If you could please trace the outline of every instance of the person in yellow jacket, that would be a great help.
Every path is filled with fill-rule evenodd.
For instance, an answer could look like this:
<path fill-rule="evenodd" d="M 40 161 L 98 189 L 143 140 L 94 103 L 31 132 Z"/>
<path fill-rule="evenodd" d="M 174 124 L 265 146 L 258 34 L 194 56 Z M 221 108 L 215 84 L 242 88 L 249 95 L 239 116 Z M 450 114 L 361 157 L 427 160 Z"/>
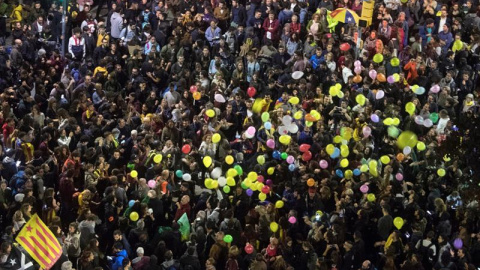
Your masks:
<path fill-rule="evenodd" d="M 23 5 L 18 3 L 12 11 L 12 12 L 10 16 L 11 20 L 10 19 L 11 25 L 12 30 L 14 26 L 17 22 L 23 23 L 23 18 L 22 14 L 23 10 Z"/>

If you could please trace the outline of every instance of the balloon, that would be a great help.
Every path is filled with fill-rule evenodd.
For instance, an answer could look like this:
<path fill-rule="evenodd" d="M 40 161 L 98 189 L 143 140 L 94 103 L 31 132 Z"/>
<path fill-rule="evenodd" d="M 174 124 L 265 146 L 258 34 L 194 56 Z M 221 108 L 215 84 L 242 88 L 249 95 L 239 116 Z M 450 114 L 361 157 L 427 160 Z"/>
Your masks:
<path fill-rule="evenodd" d="M 412 149 L 411 148 L 410 146 L 405 146 L 403 149 L 403 153 L 405 156 L 410 154 Z"/>
<path fill-rule="evenodd" d="M 183 176 L 183 172 L 180 170 L 176 170 L 176 172 L 175 173 L 178 178 L 182 178 Z"/>
<path fill-rule="evenodd" d="M 355 67 L 354 70 L 355 74 L 359 75 L 361 73 L 362 69 L 361 67 Z"/>
<path fill-rule="evenodd" d="M 386 78 L 384 74 L 383 73 L 379 73 L 377 76 L 377 80 L 380 82 L 386 82 Z"/>
<path fill-rule="evenodd" d="M 213 169 L 210 175 L 211 175 L 212 178 L 217 179 L 222 175 L 222 169 L 219 167 L 217 167 Z"/>
<path fill-rule="evenodd" d="M 289 164 L 288 168 L 289 170 L 289 171 L 293 172 L 295 169 L 295 165 L 293 164 Z"/>
<path fill-rule="evenodd" d="M 437 170 L 437 172 L 438 176 L 442 177 L 445 176 L 446 172 L 445 169 L 441 168 Z"/>
<path fill-rule="evenodd" d="M 225 103 L 226 101 L 224 96 L 220 94 L 215 94 L 214 99 L 216 102 L 221 103 Z"/>
<path fill-rule="evenodd" d="M 396 157 L 399 162 L 400 160 L 400 162 L 404 160 L 405 157 L 403 153 L 398 153 Z"/>
<path fill-rule="evenodd" d="M 370 117 L 372 121 L 372 122 L 376 123 L 380 121 L 378 120 L 380 120 L 378 115 L 374 114 L 373 113 Z"/>
<path fill-rule="evenodd" d="M 187 154 L 190 152 L 191 148 L 192 147 L 188 144 L 184 144 L 186 145 L 183 145 L 182 149 L 182 153 Z"/>
<path fill-rule="evenodd" d="M 371 193 L 367 195 L 367 199 L 370 203 L 371 202 L 375 201 L 376 198 L 374 194 L 372 193 Z"/>
<path fill-rule="evenodd" d="M 431 92 L 434 93 L 439 93 L 440 89 L 439 85 L 433 85 L 430 89 Z"/>
<path fill-rule="evenodd" d="M 378 53 L 374 55 L 373 60 L 374 62 L 378 64 L 379 63 L 383 62 L 383 55 Z"/>
<path fill-rule="evenodd" d="M 304 153 L 305 152 L 309 151 L 310 147 L 312 146 L 308 144 L 301 144 L 299 147 L 300 152 Z"/>
<path fill-rule="evenodd" d="M 237 175 L 243 175 L 243 168 L 239 165 L 235 165 L 234 168 L 235 172 L 236 170 Z"/>
<path fill-rule="evenodd" d="M 255 87 L 248 87 L 247 92 L 247 93 L 249 97 L 253 98 L 254 95 L 255 97 L 256 91 Z"/>
<path fill-rule="evenodd" d="M 394 126 L 389 126 L 387 130 L 388 135 L 393 138 L 397 138 L 398 137 L 400 132 L 398 128 Z"/>
<path fill-rule="evenodd" d="M 275 148 L 275 141 L 272 139 L 268 139 L 267 142 L 267 147 L 272 149 Z"/>
<path fill-rule="evenodd" d="M 362 65 L 360 61 L 358 60 L 357 59 L 354 63 L 354 66 L 357 67 L 361 67 Z"/>
<path fill-rule="evenodd" d="M 128 204 L 130 206 L 128 207 L 133 207 L 135 203 L 135 201 L 134 200 L 130 200 Z M 150 181 L 152 181 L 151 179 Z"/>
<path fill-rule="evenodd" d="M 346 145 L 342 145 L 341 148 L 340 153 L 342 157 L 348 157 L 349 155 L 349 150 L 347 146 Z"/>
<path fill-rule="evenodd" d="M 416 146 L 419 151 L 424 151 L 426 148 L 426 146 L 424 142 L 418 142 Z"/>
<path fill-rule="evenodd" d="M 285 152 L 281 153 L 281 158 L 282 160 L 286 160 L 288 156 L 289 155 Z"/>
<path fill-rule="evenodd" d="M 249 197 L 253 195 L 253 190 L 249 189 L 248 190 L 247 188 L 246 193 Z"/>
<path fill-rule="evenodd" d="M 255 127 L 251 126 L 247 129 L 247 134 L 251 135 L 251 136 L 255 135 L 256 130 Z"/>
<path fill-rule="evenodd" d="M 343 172 L 341 171 L 343 170 L 337 169 L 335 172 L 338 177 L 343 178 L 344 176 Z"/>
<path fill-rule="evenodd" d="M 395 177 L 397 179 L 395 180 L 402 181 L 403 179 L 403 175 L 401 173 L 397 173 Z"/>
<path fill-rule="evenodd" d="M 388 126 L 392 125 L 393 123 L 393 119 L 389 117 L 385 119 L 384 119 L 383 123 Z"/>
<path fill-rule="evenodd" d="M 306 151 L 308 152 L 303 153 L 302 158 L 303 161 L 307 161 L 311 160 L 312 156 L 312 153 L 310 151 Z"/>
<path fill-rule="evenodd" d="M 346 170 L 345 173 L 345 178 L 348 179 L 352 179 L 353 175 L 353 172 L 350 170 Z"/>
<path fill-rule="evenodd" d="M 358 94 L 356 97 L 356 101 L 359 105 L 364 106 L 366 101 L 366 97 L 362 94 Z"/>
<path fill-rule="evenodd" d="M 291 218 L 290 216 L 288 220 L 290 222 L 288 223 L 295 224 L 297 220 L 296 219 L 294 216 L 291 216 Z"/>
<path fill-rule="evenodd" d="M 193 93 L 197 92 L 198 90 L 197 86 L 196 85 L 192 85 L 190 88 L 190 92 Z"/>
<path fill-rule="evenodd" d="M 415 120 L 414 118 L 416 124 L 421 125 L 425 124 L 424 123 L 424 121 L 423 117 L 418 115 L 419 116 L 415 116 Z"/>
<path fill-rule="evenodd" d="M 215 143 L 216 143 L 220 142 L 221 138 L 221 135 L 217 133 L 213 134 L 212 138 L 212 142 Z"/>
<path fill-rule="evenodd" d="M 340 50 L 343 51 L 348 51 L 350 48 L 350 44 L 348 43 L 342 43 L 340 46 Z"/>
<path fill-rule="evenodd" d="M 452 50 L 454 52 L 464 49 L 463 48 L 463 42 L 461 40 L 457 40 L 453 43 Z"/>
<path fill-rule="evenodd" d="M 433 121 L 430 119 L 425 119 L 423 125 L 428 128 L 433 126 Z"/>
<path fill-rule="evenodd" d="M 201 98 L 201 93 L 199 92 L 194 92 L 193 95 L 194 100 L 200 100 Z"/>
<path fill-rule="evenodd" d="M 360 75 L 356 75 L 355 77 L 354 75 L 353 82 L 358 84 L 358 83 L 362 82 L 362 77 Z"/>
<path fill-rule="evenodd" d="M 376 98 L 377 100 L 380 99 L 384 98 L 385 93 L 384 92 L 383 90 L 378 90 L 376 94 Z"/>
<path fill-rule="evenodd" d="M 224 187 L 227 183 L 227 179 L 225 177 L 221 176 L 219 176 L 217 181 L 218 181 L 219 186 Z"/>
<path fill-rule="evenodd" d="M 204 166 L 208 168 L 209 167 L 210 167 L 213 161 L 211 157 L 210 156 L 206 156 L 203 158 L 203 162 Z"/>
<path fill-rule="evenodd" d="M 371 134 L 371 128 L 368 126 L 364 126 L 362 130 L 363 136 L 365 137 L 369 137 Z"/>
<path fill-rule="evenodd" d="M 153 159 L 154 162 L 158 164 L 159 163 L 162 161 L 162 157 L 164 157 L 160 154 L 156 154 Z"/>
<path fill-rule="evenodd" d="M 294 105 L 297 105 L 299 102 L 300 101 L 299 98 L 294 96 L 295 97 L 291 97 L 288 102 Z"/>
<path fill-rule="evenodd" d="M 279 151 L 275 150 L 274 152 L 273 150 L 272 157 L 275 159 L 281 159 L 281 156 Z"/>
<path fill-rule="evenodd" d="M 234 186 L 236 185 L 235 181 L 233 177 L 227 177 L 227 185 L 230 186 Z"/>
<path fill-rule="evenodd" d="M 385 165 L 390 163 L 390 161 L 391 161 L 389 156 L 385 155 L 380 158 L 381 162 Z"/>
<path fill-rule="evenodd" d="M 312 178 L 311 178 L 307 180 L 307 184 L 309 187 L 313 187 L 315 184 L 315 180 Z"/>
<path fill-rule="evenodd" d="M 393 222 L 395 227 L 399 230 L 403 227 L 404 224 L 404 220 L 400 217 L 395 217 Z"/>
<path fill-rule="evenodd" d="M 268 122 L 265 122 L 263 125 L 263 127 L 267 130 L 271 129 L 272 127 L 272 123 Z"/>
<path fill-rule="evenodd" d="M 353 175 L 355 176 L 359 176 L 361 173 L 360 169 L 357 168 L 353 170 Z"/>
<path fill-rule="evenodd" d="M 268 112 L 264 112 L 261 114 L 261 118 L 263 122 L 267 122 L 270 118 L 270 116 Z"/>
<path fill-rule="evenodd" d="M 266 195 L 265 193 L 259 193 L 258 197 L 260 201 L 265 201 L 267 196 Z"/>
<path fill-rule="evenodd" d="M 432 123 L 436 124 L 439 119 L 439 117 L 438 113 L 434 113 L 436 112 L 432 113 L 431 113 L 429 117 L 429 118 L 432 122 Z"/>
<path fill-rule="evenodd" d="M 340 165 L 343 169 L 344 168 L 348 167 L 349 163 L 348 159 L 342 159 L 340 163 Z"/>
<path fill-rule="evenodd" d="M 412 102 L 408 102 L 405 106 L 405 108 L 406 112 L 407 112 L 411 115 L 413 115 L 416 109 L 414 104 Z"/>
<path fill-rule="evenodd" d="M 275 207 L 278 209 L 285 207 L 284 206 L 284 202 L 281 200 L 279 200 L 275 203 Z"/>
<path fill-rule="evenodd" d="M 390 64 L 394 67 L 396 67 L 400 65 L 400 61 L 399 58 L 395 58 L 397 57 L 393 58 L 390 60 Z"/>
<path fill-rule="evenodd" d="M 415 147 L 418 141 L 417 135 L 411 131 L 403 131 L 399 136 L 397 142 L 397 146 L 401 149 L 406 148 L 404 147 L 408 146 L 412 148 Z"/>
<path fill-rule="evenodd" d="M 280 143 L 284 144 L 282 145 L 286 145 L 290 144 L 291 140 L 291 136 L 287 135 L 281 135 L 279 139 Z"/>
<path fill-rule="evenodd" d="M 392 123 L 393 125 L 398 126 L 400 124 L 400 120 L 397 118 L 393 118 Z"/>
<path fill-rule="evenodd" d="M 400 75 L 397 73 L 395 73 L 392 75 L 396 83 L 397 82 L 400 80 Z"/>
<path fill-rule="evenodd" d="M 233 156 L 229 155 L 228 154 L 225 158 L 225 162 L 229 165 L 233 164 L 234 160 Z"/>
<path fill-rule="evenodd" d="M 247 178 L 251 180 L 252 182 L 257 180 L 258 176 L 258 174 L 257 173 L 252 171 L 253 172 L 249 172 L 247 176 Z"/>
<path fill-rule="evenodd" d="M 233 237 L 230 235 L 225 235 L 223 239 L 223 241 L 227 243 L 231 243 L 233 241 Z"/>
<path fill-rule="evenodd" d="M 223 190 L 225 193 L 230 193 L 231 189 L 229 186 L 225 186 L 224 185 Z"/>
<path fill-rule="evenodd" d="M 184 181 L 190 181 L 191 179 L 191 175 L 188 173 L 187 173 L 183 175 L 182 178 Z"/>
<path fill-rule="evenodd" d="M 329 144 L 326 146 L 326 150 L 327 154 L 332 155 L 335 149 L 336 148 L 332 145 L 334 144 Z"/>
<path fill-rule="evenodd" d="M 293 120 L 291 116 L 290 115 L 287 115 L 283 116 L 282 120 L 282 124 L 286 126 L 289 126 L 292 122 Z"/>
<path fill-rule="evenodd" d="M 226 176 L 228 177 L 232 177 L 232 178 L 238 175 L 237 171 L 233 168 L 231 168 L 227 170 Z M 228 181 L 228 178 L 227 179 Z"/>
<path fill-rule="evenodd" d="M 244 249 L 247 254 L 252 254 L 254 250 L 254 248 L 251 244 L 247 243 Z"/>
<path fill-rule="evenodd" d="M 372 175 L 376 177 L 377 176 L 378 176 L 377 168 L 378 164 L 376 160 L 371 160 L 369 163 L 369 170 Z"/>
<path fill-rule="evenodd" d="M 275 233 L 276 232 L 277 232 L 279 226 L 278 223 L 274 222 L 272 222 L 271 221 L 270 226 L 271 231 Z"/>
<path fill-rule="evenodd" d="M 263 183 L 264 181 L 264 177 L 262 175 L 258 175 L 257 180 L 258 182 Z"/>
<path fill-rule="evenodd" d="M 154 180 L 149 180 L 147 184 L 148 184 L 149 187 L 153 189 L 154 188 L 156 187 L 156 181 Z"/>
<path fill-rule="evenodd" d="M 362 172 L 366 172 L 370 169 L 369 168 L 366 164 L 364 164 L 360 167 L 360 171 Z"/>
<path fill-rule="evenodd" d="M 369 71 L 369 76 L 372 80 L 376 79 L 377 75 L 378 74 L 376 70 L 373 69 Z"/>
<path fill-rule="evenodd" d="M 340 151 L 339 149 L 335 147 L 334 151 L 330 157 L 336 159 L 334 158 L 338 158 L 340 155 Z"/>
<path fill-rule="evenodd" d="M 369 191 L 369 186 L 365 184 L 364 184 L 360 187 L 360 191 L 365 194 L 366 193 Z"/>
<path fill-rule="evenodd" d="M 303 116 L 303 115 L 302 111 L 297 111 L 296 113 L 295 111 L 293 118 L 297 120 L 301 119 Z"/>
<path fill-rule="evenodd" d="M 212 109 L 210 109 L 206 111 L 206 115 L 211 118 L 213 118 L 215 115 L 215 111 Z"/>
<path fill-rule="evenodd" d="M 139 214 L 136 212 L 131 212 L 129 216 L 131 221 L 135 222 L 136 221 L 139 219 Z"/>
<path fill-rule="evenodd" d="M 263 155 L 259 155 L 257 158 L 257 162 L 261 165 L 263 165 L 265 162 L 265 156 Z M 268 146 L 268 143 L 267 144 Z"/>
<path fill-rule="evenodd" d="M 462 239 L 458 238 L 457 237 L 454 241 L 453 246 L 454 244 L 454 246 L 457 250 L 462 248 L 463 247 L 463 243 Z"/>
<path fill-rule="evenodd" d="M 415 90 L 415 94 L 419 95 L 423 95 L 425 92 L 425 88 L 423 87 L 419 87 Z"/>
<path fill-rule="evenodd" d="M 324 169 L 328 168 L 328 163 L 327 161 L 322 159 L 323 160 L 320 160 L 319 164 L 322 169 Z"/>
<path fill-rule="evenodd" d="M 395 83 L 395 80 L 393 76 L 392 75 L 387 77 L 387 81 L 390 85 L 391 84 Z"/>
<path fill-rule="evenodd" d="M 132 170 L 130 173 L 130 175 L 132 178 L 136 178 L 138 176 L 138 172 L 136 170 Z"/>

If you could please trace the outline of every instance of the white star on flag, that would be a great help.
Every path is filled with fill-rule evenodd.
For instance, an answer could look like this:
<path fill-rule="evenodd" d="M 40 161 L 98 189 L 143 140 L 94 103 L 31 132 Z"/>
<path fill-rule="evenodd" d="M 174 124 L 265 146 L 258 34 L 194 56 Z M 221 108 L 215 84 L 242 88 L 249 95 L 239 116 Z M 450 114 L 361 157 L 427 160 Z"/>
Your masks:
<path fill-rule="evenodd" d="M 16 263 L 16 259 L 10 259 L 10 263 L 13 267 Z"/>
<path fill-rule="evenodd" d="M 346 19 L 350 22 L 351 20 L 351 18 Z"/>

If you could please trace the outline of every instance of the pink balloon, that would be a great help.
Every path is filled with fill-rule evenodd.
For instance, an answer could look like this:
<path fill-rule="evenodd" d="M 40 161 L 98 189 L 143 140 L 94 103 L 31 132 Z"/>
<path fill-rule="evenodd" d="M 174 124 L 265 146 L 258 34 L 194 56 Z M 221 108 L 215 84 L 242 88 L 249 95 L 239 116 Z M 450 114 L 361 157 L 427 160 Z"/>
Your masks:
<path fill-rule="evenodd" d="M 244 249 L 247 254 L 250 254 L 254 252 L 254 248 L 251 244 L 247 243 Z"/>
<path fill-rule="evenodd" d="M 434 93 L 438 93 L 440 90 L 440 89 L 439 85 L 433 85 L 430 89 L 430 91 Z"/>
<path fill-rule="evenodd" d="M 252 126 L 248 128 L 247 131 L 248 134 L 253 136 L 254 135 L 256 131 L 255 127 Z"/>
<path fill-rule="evenodd" d="M 377 91 L 376 95 L 376 99 L 381 99 L 385 96 L 385 92 L 382 90 L 378 90 L 380 91 Z"/>
<path fill-rule="evenodd" d="M 361 67 L 361 62 L 358 60 L 357 59 L 354 63 L 354 66 L 357 67 Z"/>
<path fill-rule="evenodd" d="M 401 173 L 397 173 L 395 177 L 396 177 L 396 180 L 401 181 L 403 180 L 403 175 Z"/>
<path fill-rule="evenodd" d="M 369 74 L 370 78 L 374 79 L 372 80 L 376 79 L 377 75 L 377 71 L 372 69 L 372 70 L 369 71 Z"/>
<path fill-rule="evenodd" d="M 148 182 L 148 186 L 153 189 L 154 188 L 156 187 L 156 181 L 154 180 L 149 180 Z"/>
<path fill-rule="evenodd" d="M 393 84 L 395 82 L 395 78 L 392 76 L 388 76 L 387 78 L 387 82 L 391 84 Z"/>
<path fill-rule="evenodd" d="M 365 137 L 369 137 L 371 134 L 371 128 L 368 126 L 364 126 L 362 130 L 362 132 L 364 136 Z"/>
<path fill-rule="evenodd" d="M 368 185 L 365 184 L 360 187 L 360 191 L 365 194 L 369 191 L 369 189 Z"/>
<path fill-rule="evenodd" d="M 293 156 L 289 155 L 286 160 L 288 164 L 292 164 L 295 160 Z"/>
<path fill-rule="evenodd" d="M 275 147 L 275 141 L 272 139 L 268 139 L 270 140 L 267 140 L 266 144 L 269 148 L 274 149 Z"/>
<path fill-rule="evenodd" d="M 358 76 L 360 74 L 362 70 L 360 66 L 356 66 L 354 69 L 354 71 Z"/>
<path fill-rule="evenodd" d="M 288 220 L 290 222 L 288 223 L 295 224 L 297 220 L 296 219 L 294 216 L 291 216 L 291 218 L 290 216 Z"/>
<path fill-rule="evenodd" d="M 319 163 L 319 164 L 322 169 L 324 169 L 328 168 L 328 162 L 325 160 L 321 160 Z"/>
<path fill-rule="evenodd" d="M 264 176 L 260 175 L 257 176 L 257 181 L 263 183 L 264 181 Z"/>

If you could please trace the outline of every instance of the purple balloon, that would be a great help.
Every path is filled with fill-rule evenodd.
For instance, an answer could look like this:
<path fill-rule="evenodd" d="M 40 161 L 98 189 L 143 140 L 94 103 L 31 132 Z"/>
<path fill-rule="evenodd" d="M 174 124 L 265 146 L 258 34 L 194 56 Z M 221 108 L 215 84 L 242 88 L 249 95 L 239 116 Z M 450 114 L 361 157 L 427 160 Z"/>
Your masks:
<path fill-rule="evenodd" d="M 321 160 L 319 163 L 319 164 L 322 169 L 324 169 L 328 168 L 328 162 L 325 160 Z"/>
<path fill-rule="evenodd" d="M 292 164 L 295 160 L 293 156 L 289 155 L 286 160 L 288 164 Z"/>
<path fill-rule="evenodd" d="M 356 66 L 354 69 L 354 71 L 358 76 L 360 74 L 362 70 L 360 66 Z"/>
<path fill-rule="evenodd" d="M 269 148 L 274 149 L 275 147 L 275 141 L 272 139 L 268 139 L 270 140 L 267 140 L 266 144 Z"/>
<path fill-rule="evenodd" d="M 253 195 L 253 190 L 251 190 L 250 188 L 246 190 L 246 193 L 249 197 Z"/>
<path fill-rule="evenodd" d="M 382 90 L 379 90 L 378 92 L 377 90 L 376 97 L 377 100 L 380 99 L 384 98 L 385 94 L 386 93 Z"/>
<path fill-rule="evenodd" d="M 431 92 L 433 93 L 437 93 L 441 90 L 440 89 L 439 85 L 433 85 L 430 89 Z"/>
<path fill-rule="evenodd" d="M 396 177 L 396 180 L 401 181 L 403 180 L 403 175 L 401 173 L 397 173 L 395 177 Z"/>
<path fill-rule="evenodd" d="M 462 248 L 463 247 L 463 243 L 462 239 L 458 238 L 457 237 L 454 241 L 454 246 L 457 250 Z"/>
<path fill-rule="evenodd" d="M 372 121 L 376 123 L 379 122 L 379 116 L 375 114 L 372 114 L 370 118 L 371 118 Z"/>
<path fill-rule="evenodd" d="M 395 83 L 395 80 L 393 76 L 392 75 L 387 77 L 387 82 L 391 84 Z"/>
<path fill-rule="evenodd" d="M 271 186 L 272 186 L 273 182 L 271 179 L 267 179 L 266 184 L 266 185 Z"/>
<path fill-rule="evenodd" d="M 357 59 L 354 63 L 354 66 L 357 67 L 361 67 L 361 62 L 358 60 Z"/>
<path fill-rule="evenodd" d="M 371 79 L 372 77 L 372 80 L 376 79 L 377 75 L 377 71 L 373 69 L 369 71 L 369 75 Z"/>

